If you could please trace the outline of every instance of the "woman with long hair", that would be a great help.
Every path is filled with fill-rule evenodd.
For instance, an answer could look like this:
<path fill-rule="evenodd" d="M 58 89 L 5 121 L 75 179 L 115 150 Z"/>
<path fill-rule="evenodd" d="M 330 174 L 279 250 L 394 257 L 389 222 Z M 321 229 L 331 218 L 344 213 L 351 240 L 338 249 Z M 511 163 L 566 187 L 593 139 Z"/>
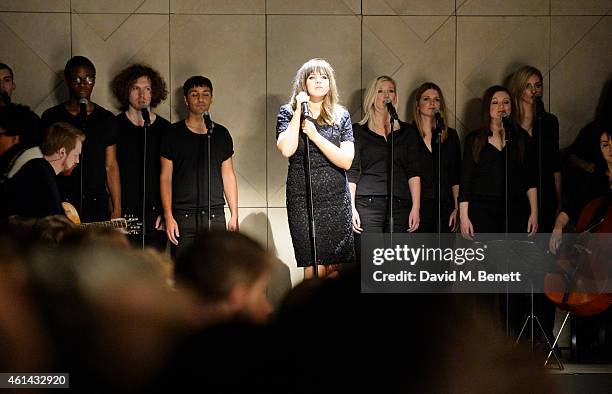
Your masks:
<path fill-rule="evenodd" d="M 472 239 L 475 233 L 502 233 L 506 232 L 535 234 L 538 226 L 537 197 L 536 181 L 530 166 L 531 158 L 528 143 L 528 136 L 523 130 L 515 128 L 509 119 L 512 111 L 511 95 L 503 86 L 492 86 L 484 92 L 482 107 L 482 127 L 468 135 L 465 141 L 459 197 L 460 221 L 461 232 L 464 238 Z"/>
<path fill-rule="evenodd" d="M 354 242 L 351 223 L 351 204 L 346 172 L 350 168 L 354 155 L 353 136 L 350 115 L 346 109 L 340 105 L 334 71 L 330 64 L 322 59 L 311 59 L 302 65 L 297 72 L 289 102 L 281 107 L 277 117 L 276 133 L 277 147 L 283 156 L 289 159 L 289 165 L 286 189 L 288 221 L 297 263 L 301 267 L 305 267 L 305 279 L 314 275 L 310 237 L 310 225 L 305 166 L 309 164 L 312 183 L 312 200 L 317 241 L 318 276 L 325 276 L 337 270 L 339 264 L 352 262 L 354 258 Z M 310 164 L 306 162 L 306 137 L 309 141 Z M 302 114 L 302 103 L 307 104 L 308 114 Z"/>
<path fill-rule="evenodd" d="M 395 122 L 391 131 L 391 117 L 386 106 L 386 100 L 397 108 L 398 100 L 397 85 L 393 78 L 386 76 L 378 76 L 370 85 L 364 97 L 363 106 L 364 117 L 353 125 L 355 140 L 355 156 L 348 174 L 353 214 L 352 219 L 353 231 L 357 234 L 364 232 L 373 232 L 380 233 L 390 231 L 390 199 L 393 198 L 393 232 L 415 231 L 419 224 L 419 203 L 420 183 L 416 166 L 418 159 L 415 148 L 417 140 L 406 122 Z M 393 143 L 393 185 L 390 184 L 390 167 L 391 145 Z"/>
<path fill-rule="evenodd" d="M 546 112 L 542 101 L 543 87 L 543 80 L 541 72 L 533 66 L 524 66 L 514 73 L 510 82 L 510 91 L 513 98 L 513 116 L 515 123 L 528 133 L 534 156 L 534 168 L 530 169 L 536 172 L 537 176 L 539 224 L 540 231 L 551 232 L 554 225 L 555 218 L 561 207 L 561 162 L 559 148 L 559 123 L 556 116 Z"/>
<path fill-rule="evenodd" d="M 427 233 L 438 233 L 438 220 L 440 224 L 439 231 L 443 233 L 454 232 L 458 224 L 458 200 L 461 165 L 460 143 L 457 132 L 453 129 L 448 127 L 444 97 L 439 86 L 432 82 L 425 82 L 416 91 L 413 109 L 413 126 L 416 130 L 419 138 L 417 147 L 419 156 L 421 183 L 421 203 L 420 207 L 421 219 L 421 227 L 419 231 Z M 441 127 L 439 136 L 440 140 L 440 171 L 438 171 L 437 151 L 438 149 L 436 115 L 436 110 L 444 123 Z M 438 172 L 440 177 L 439 181 L 440 189 L 440 204 L 438 208 Z"/>

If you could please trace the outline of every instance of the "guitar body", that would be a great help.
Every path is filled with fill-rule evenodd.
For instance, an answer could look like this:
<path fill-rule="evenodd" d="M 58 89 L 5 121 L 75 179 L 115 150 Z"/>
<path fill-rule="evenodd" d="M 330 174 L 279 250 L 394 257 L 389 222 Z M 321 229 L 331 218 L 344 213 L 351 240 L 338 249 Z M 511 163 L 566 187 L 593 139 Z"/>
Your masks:
<path fill-rule="evenodd" d="M 67 218 L 73 223 L 78 225 L 81 224 L 81 221 L 78 213 L 76 209 L 71 203 L 67 202 L 62 202 L 62 207 Z"/>

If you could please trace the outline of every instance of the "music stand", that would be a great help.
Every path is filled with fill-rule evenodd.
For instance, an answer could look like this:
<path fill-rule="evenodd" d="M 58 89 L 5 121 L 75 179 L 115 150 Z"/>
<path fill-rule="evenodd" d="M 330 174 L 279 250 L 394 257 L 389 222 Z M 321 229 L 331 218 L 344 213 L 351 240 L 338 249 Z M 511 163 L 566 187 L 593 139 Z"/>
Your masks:
<path fill-rule="evenodd" d="M 543 284 L 543 279 L 546 274 L 553 272 L 557 272 L 559 268 L 554 262 L 552 256 L 548 253 L 540 248 L 534 241 L 526 240 L 509 239 L 507 240 L 494 240 L 487 242 L 489 254 L 496 260 L 501 261 L 505 261 L 506 268 L 508 261 L 513 261 L 513 266 L 520 268 L 520 272 L 524 273 L 529 281 L 530 291 L 530 311 L 525 320 L 514 344 L 518 344 L 529 322 L 530 322 L 530 339 L 532 353 L 534 350 L 534 338 L 536 323 L 545 341 L 547 346 L 550 351 L 545 364 L 546 365 L 551 352 L 554 356 L 561 371 L 565 368 L 553 350 L 557 340 L 551 345 L 550 341 L 538 317 L 534 312 L 534 280 L 541 280 Z M 497 252 L 502 252 L 498 256 Z"/>

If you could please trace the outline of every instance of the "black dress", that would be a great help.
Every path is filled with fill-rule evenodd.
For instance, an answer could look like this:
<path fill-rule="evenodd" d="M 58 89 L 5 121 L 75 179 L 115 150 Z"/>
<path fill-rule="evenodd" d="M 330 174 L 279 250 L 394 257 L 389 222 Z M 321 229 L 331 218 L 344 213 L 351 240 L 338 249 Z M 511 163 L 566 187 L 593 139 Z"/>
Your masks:
<path fill-rule="evenodd" d="M 326 265 L 352 262 L 354 258 L 354 242 L 351 221 L 352 213 L 346 172 L 329 161 L 314 143 L 310 143 L 310 162 L 315 225 L 317 240 L 317 263 Z M 306 180 L 305 173 L 306 157 L 304 136 L 301 130 L 297 150 L 289 159 L 289 164 L 286 188 L 286 200 L 288 219 L 297 265 L 303 267 L 313 265 L 306 194 Z M 315 124 L 319 134 L 337 146 L 344 141 L 354 141 L 353 136 L 350 115 L 344 108 L 337 106 L 335 112 L 336 123 L 332 126 Z M 287 129 L 293 115 L 293 109 L 288 105 L 283 105 L 277 117 L 276 137 Z"/>
<path fill-rule="evenodd" d="M 428 148 L 413 122 L 412 127 L 418 138 L 418 151 L 420 166 L 421 188 L 420 223 L 418 231 L 424 233 L 437 233 L 438 213 L 437 200 L 438 196 L 437 171 L 438 166 L 437 159 L 437 145 L 434 138 L 432 138 L 432 151 Z M 457 132 L 449 127 L 446 140 L 441 144 L 440 199 L 441 232 L 450 232 L 448 225 L 448 220 L 455 206 L 452 187 L 459 184 L 461 171 L 461 161 L 460 144 Z"/>

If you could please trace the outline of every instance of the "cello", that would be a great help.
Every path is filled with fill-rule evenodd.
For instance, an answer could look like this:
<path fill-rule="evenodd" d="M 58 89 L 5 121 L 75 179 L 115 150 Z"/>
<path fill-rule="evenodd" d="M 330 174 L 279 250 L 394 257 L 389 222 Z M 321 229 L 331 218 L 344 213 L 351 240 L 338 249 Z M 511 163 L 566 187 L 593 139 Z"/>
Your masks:
<path fill-rule="evenodd" d="M 544 287 L 546 296 L 559 307 L 578 316 L 593 316 L 606 310 L 612 302 L 612 294 L 606 291 L 612 281 L 609 277 L 612 260 L 612 237 L 592 236 L 592 234 L 612 233 L 612 189 L 604 195 L 591 200 L 581 211 L 575 230 L 580 233 L 577 242 L 572 245 L 570 251 L 562 254 L 558 261 L 562 273 L 549 273 L 544 276 Z"/>

